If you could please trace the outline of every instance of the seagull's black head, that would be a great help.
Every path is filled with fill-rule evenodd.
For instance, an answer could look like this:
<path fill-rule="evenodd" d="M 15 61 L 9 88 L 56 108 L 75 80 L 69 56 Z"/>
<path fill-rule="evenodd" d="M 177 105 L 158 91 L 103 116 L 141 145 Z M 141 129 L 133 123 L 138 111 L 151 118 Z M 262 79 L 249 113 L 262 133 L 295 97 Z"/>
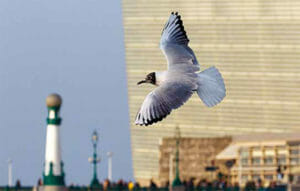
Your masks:
<path fill-rule="evenodd" d="M 136 84 L 139 85 L 143 83 L 150 83 L 154 85 L 156 84 L 156 79 L 155 72 L 153 72 L 149 73 L 146 77 L 145 80 L 140 81 Z"/>

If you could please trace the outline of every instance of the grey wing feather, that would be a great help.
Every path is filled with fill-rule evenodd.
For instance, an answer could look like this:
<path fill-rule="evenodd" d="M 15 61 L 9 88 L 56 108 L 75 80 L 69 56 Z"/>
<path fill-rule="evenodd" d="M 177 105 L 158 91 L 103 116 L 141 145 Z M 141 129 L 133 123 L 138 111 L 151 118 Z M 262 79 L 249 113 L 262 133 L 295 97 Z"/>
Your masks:
<path fill-rule="evenodd" d="M 166 42 L 171 42 L 177 44 L 187 45 L 189 41 L 189 40 L 184 29 L 183 23 L 181 19 L 181 17 L 177 12 L 175 13 L 172 12 L 167 23 L 166 23 L 162 32 L 161 40 L 161 44 L 163 44 Z"/>
<path fill-rule="evenodd" d="M 171 68 L 175 65 L 180 64 L 189 64 L 196 65 L 199 71 L 199 65 L 193 51 L 192 50 L 188 45 L 189 40 L 188 38 L 182 22 L 181 17 L 177 12 L 175 13 L 172 12 L 169 18 L 169 19 L 165 25 L 163 30 L 160 43 L 160 47 L 167 59 L 169 68 Z"/>
<path fill-rule="evenodd" d="M 144 126 L 150 125 L 156 122 L 160 121 L 170 114 L 173 109 L 177 109 L 182 105 L 190 98 L 193 92 L 194 85 L 191 83 L 174 81 L 172 82 L 168 82 L 158 87 L 148 94 L 145 99 L 136 117 L 135 124 L 140 125 L 146 125 Z"/>

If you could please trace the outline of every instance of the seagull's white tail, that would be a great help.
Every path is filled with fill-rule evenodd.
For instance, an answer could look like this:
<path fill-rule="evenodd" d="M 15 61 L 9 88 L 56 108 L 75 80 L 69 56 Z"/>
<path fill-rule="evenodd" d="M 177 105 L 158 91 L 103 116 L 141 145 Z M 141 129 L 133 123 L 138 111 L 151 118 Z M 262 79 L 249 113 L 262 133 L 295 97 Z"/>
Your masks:
<path fill-rule="evenodd" d="M 221 75 L 217 68 L 213 67 L 211 67 L 199 73 L 198 74 L 198 86 L 197 93 L 206 106 L 210 107 L 214 106 L 222 101 L 226 94 L 225 84 Z"/>

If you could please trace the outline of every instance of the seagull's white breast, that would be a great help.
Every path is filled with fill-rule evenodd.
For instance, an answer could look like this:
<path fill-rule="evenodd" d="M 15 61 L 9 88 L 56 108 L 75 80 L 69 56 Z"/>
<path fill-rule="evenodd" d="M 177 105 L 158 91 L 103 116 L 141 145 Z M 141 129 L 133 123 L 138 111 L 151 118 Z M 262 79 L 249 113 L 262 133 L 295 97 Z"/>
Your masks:
<path fill-rule="evenodd" d="M 167 71 L 163 71 L 161 72 L 155 72 L 156 81 L 156 85 L 160 86 L 165 80 L 166 82 L 167 76 Z"/>

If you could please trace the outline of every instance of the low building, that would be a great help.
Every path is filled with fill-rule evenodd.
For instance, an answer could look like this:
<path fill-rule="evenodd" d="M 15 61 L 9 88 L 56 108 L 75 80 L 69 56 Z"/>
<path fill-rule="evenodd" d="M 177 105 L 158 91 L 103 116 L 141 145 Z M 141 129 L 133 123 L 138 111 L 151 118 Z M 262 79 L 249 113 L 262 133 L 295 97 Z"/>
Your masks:
<path fill-rule="evenodd" d="M 248 181 L 256 181 L 259 179 L 263 181 L 266 186 L 272 181 L 278 181 L 284 183 L 288 183 L 289 180 L 296 182 L 297 178 L 300 174 L 300 135 L 298 134 L 258 134 L 254 136 L 243 136 L 235 137 L 230 145 L 220 153 L 217 155 L 216 159 L 223 162 L 234 161 L 233 166 L 225 173 L 229 174 L 231 182 L 238 182 L 243 185 Z"/>
<path fill-rule="evenodd" d="M 243 186 L 248 181 L 256 181 L 260 179 L 266 186 L 272 181 L 278 181 L 282 183 L 286 183 L 290 180 L 297 183 L 300 172 L 300 134 L 295 133 L 293 134 L 266 134 L 242 135 L 230 137 L 208 138 L 188 138 L 186 137 L 180 138 L 179 151 L 179 164 L 180 180 L 185 181 L 193 179 L 197 182 L 203 179 L 211 180 L 217 178 L 219 173 L 223 174 L 226 179 L 232 184 L 238 183 Z M 175 153 L 176 147 L 176 138 L 163 138 L 160 145 L 159 166 L 159 183 L 163 186 L 170 178 L 170 154 Z M 207 167 L 217 166 L 217 171 L 207 171 Z M 175 161 L 174 159 L 172 173 L 174 178 L 175 172 Z"/>

